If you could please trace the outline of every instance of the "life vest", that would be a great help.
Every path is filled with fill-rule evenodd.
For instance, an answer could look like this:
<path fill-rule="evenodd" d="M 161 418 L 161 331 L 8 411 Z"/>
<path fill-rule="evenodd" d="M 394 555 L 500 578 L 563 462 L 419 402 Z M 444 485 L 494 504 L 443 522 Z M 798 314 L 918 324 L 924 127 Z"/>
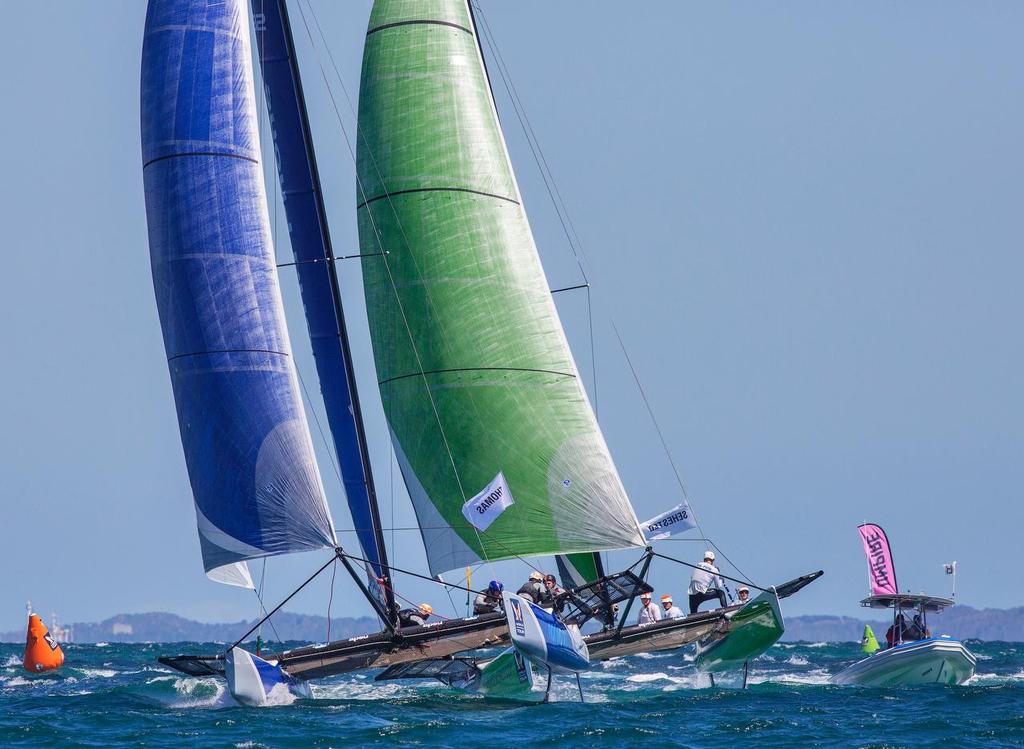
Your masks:
<path fill-rule="evenodd" d="M 64 663 L 64 655 L 59 645 L 49 632 L 38 615 L 33 613 L 29 618 L 23 664 L 24 669 L 32 673 L 39 673 L 59 668 Z"/>

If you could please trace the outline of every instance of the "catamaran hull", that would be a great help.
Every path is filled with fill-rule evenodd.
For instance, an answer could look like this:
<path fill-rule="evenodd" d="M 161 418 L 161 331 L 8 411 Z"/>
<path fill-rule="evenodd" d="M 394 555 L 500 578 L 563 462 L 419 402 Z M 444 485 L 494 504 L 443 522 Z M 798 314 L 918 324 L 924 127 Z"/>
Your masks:
<path fill-rule="evenodd" d="M 356 670 L 387 667 L 397 664 L 447 657 L 457 653 L 508 643 L 508 630 L 505 615 L 489 614 L 400 629 L 397 638 L 386 631 L 270 654 L 266 658 L 279 663 L 291 676 L 304 680 L 327 677 Z M 193 677 L 225 676 L 225 655 L 180 655 L 159 657 L 160 663 Z"/>
<path fill-rule="evenodd" d="M 689 644 L 708 635 L 719 627 L 722 621 L 722 615 L 718 612 L 706 612 L 684 618 L 664 620 L 625 627 L 618 635 L 613 631 L 604 632 L 588 635 L 583 638 L 587 645 L 591 661 L 600 661 L 612 658 L 675 649 Z"/>
<path fill-rule="evenodd" d="M 356 670 L 388 667 L 395 664 L 449 656 L 458 653 L 508 643 L 508 630 L 505 618 L 497 613 L 476 617 L 444 621 L 417 627 L 407 627 L 400 630 L 401 639 L 396 642 L 387 632 L 348 639 L 321 646 L 312 646 L 286 651 L 280 655 L 280 660 L 290 673 L 305 679 L 315 679 Z"/>
<path fill-rule="evenodd" d="M 960 641 L 952 638 L 942 637 L 903 644 L 891 649 L 880 651 L 854 664 L 832 677 L 831 682 L 835 684 L 885 687 L 933 684 L 952 685 L 962 684 L 975 673 L 976 658 Z"/>
<path fill-rule="evenodd" d="M 774 588 L 769 588 L 737 610 L 727 615 L 719 627 L 697 643 L 696 667 L 702 671 L 713 673 L 734 669 L 763 653 L 781 637 L 785 628 L 778 596 Z"/>
<path fill-rule="evenodd" d="M 258 707 L 287 701 L 288 697 L 308 698 L 312 696 L 309 684 L 304 681 L 296 679 L 282 670 L 279 666 L 235 646 L 225 657 L 225 673 L 230 693 L 239 704 L 252 707 Z"/>
<path fill-rule="evenodd" d="M 554 673 L 571 673 L 587 670 L 590 666 L 588 648 L 576 625 L 567 626 L 551 613 L 517 595 L 506 592 L 503 595 L 509 630 L 513 645 L 525 656 L 535 663 L 548 669 Z"/>
<path fill-rule="evenodd" d="M 512 699 L 524 701 L 538 701 L 543 698 L 541 694 L 533 691 L 534 679 L 530 662 L 515 648 L 508 648 L 496 658 L 480 665 L 480 675 L 472 690 L 486 696 L 498 699 Z"/>

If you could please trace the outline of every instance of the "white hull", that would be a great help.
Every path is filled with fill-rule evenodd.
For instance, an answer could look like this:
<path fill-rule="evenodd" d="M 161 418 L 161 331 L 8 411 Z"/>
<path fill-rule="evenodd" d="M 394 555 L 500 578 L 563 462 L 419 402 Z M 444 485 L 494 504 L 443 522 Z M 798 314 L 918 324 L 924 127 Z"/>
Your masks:
<path fill-rule="evenodd" d="M 933 684 L 954 685 L 963 683 L 974 674 L 977 658 L 958 640 L 946 637 L 941 637 L 908 643 L 889 649 L 880 651 L 854 664 L 832 677 L 831 683 L 885 687 Z"/>
<path fill-rule="evenodd" d="M 557 617 L 523 598 L 505 591 L 503 596 L 510 637 L 515 648 L 536 664 L 556 673 L 571 673 L 587 670 L 590 666 L 588 648 L 576 626 L 563 624 Z"/>
<path fill-rule="evenodd" d="M 236 701 L 245 706 L 256 707 L 290 702 L 292 697 L 311 698 L 311 691 L 308 683 L 294 678 L 282 671 L 280 667 L 236 646 L 225 657 L 225 674 L 230 692 Z"/>

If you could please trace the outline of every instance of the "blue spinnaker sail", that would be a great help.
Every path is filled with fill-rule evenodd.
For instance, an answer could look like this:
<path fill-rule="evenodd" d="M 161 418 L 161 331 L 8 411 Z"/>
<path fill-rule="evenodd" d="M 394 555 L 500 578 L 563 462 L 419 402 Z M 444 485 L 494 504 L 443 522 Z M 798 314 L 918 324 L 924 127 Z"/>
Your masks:
<path fill-rule="evenodd" d="M 397 611 L 390 585 L 381 592 L 375 580 L 388 576 L 387 557 L 372 476 L 368 451 L 362 430 L 361 415 L 336 268 L 298 66 L 294 53 L 288 14 L 283 0 L 251 0 L 259 55 L 273 131 L 277 163 L 297 274 L 325 407 L 351 515 L 364 558 L 370 561 L 370 587 L 377 590 L 392 613 Z"/>
<path fill-rule="evenodd" d="M 152 271 L 184 451 L 194 497 L 205 570 L 216 579 L 218 569 L 252 558 L 334 546 L 333 526 L 317 467 L 291 353 L 276 270 L 260 158 L 247 14 L 243 0 L 151 0 L 148 8 L 142 64 L 142 149 Z"/>

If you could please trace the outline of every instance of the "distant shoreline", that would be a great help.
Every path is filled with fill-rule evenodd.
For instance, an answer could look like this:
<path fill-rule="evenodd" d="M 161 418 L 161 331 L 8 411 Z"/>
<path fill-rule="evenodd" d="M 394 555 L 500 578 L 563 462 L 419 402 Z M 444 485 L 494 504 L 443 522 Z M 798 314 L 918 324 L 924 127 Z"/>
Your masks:
<path fill-rule="evenodd" d="M 65 626 L 72 632 L 72 641 L 84 644 L 102 642 L 117 643 L 170 642 L 231 642 L 256 622 L 251 620 L 222 623 L 204 623 L 165 612 L 120 614 L 96 623 L 76 623 Z M 934 632 L 952 634 L 965 639 L 1014 642 L 1024 642 L 1024 607 L 1005 609 L 975 609 L 963 604 L 929 618 Z M 867 621 L 852 617 L 825 615 L 788 616 L 783 641 L 832 642 L 859 641 L 864 625 L 870 623 L 880 637 L 888 624 L 880 620 Z M 327 620 L 325 616 L 280 612 L 263 629 L 263 637 L 267 640 L 317 642 L 324 641 L 327 633 Z M 374 617 L 342 617 L 331 619 L 330 639 L 340 639 L 376 631 L 380 626 Z M 0 632 L 0 643 L 22 643 L 26 634 L 22 631 Z"/>

